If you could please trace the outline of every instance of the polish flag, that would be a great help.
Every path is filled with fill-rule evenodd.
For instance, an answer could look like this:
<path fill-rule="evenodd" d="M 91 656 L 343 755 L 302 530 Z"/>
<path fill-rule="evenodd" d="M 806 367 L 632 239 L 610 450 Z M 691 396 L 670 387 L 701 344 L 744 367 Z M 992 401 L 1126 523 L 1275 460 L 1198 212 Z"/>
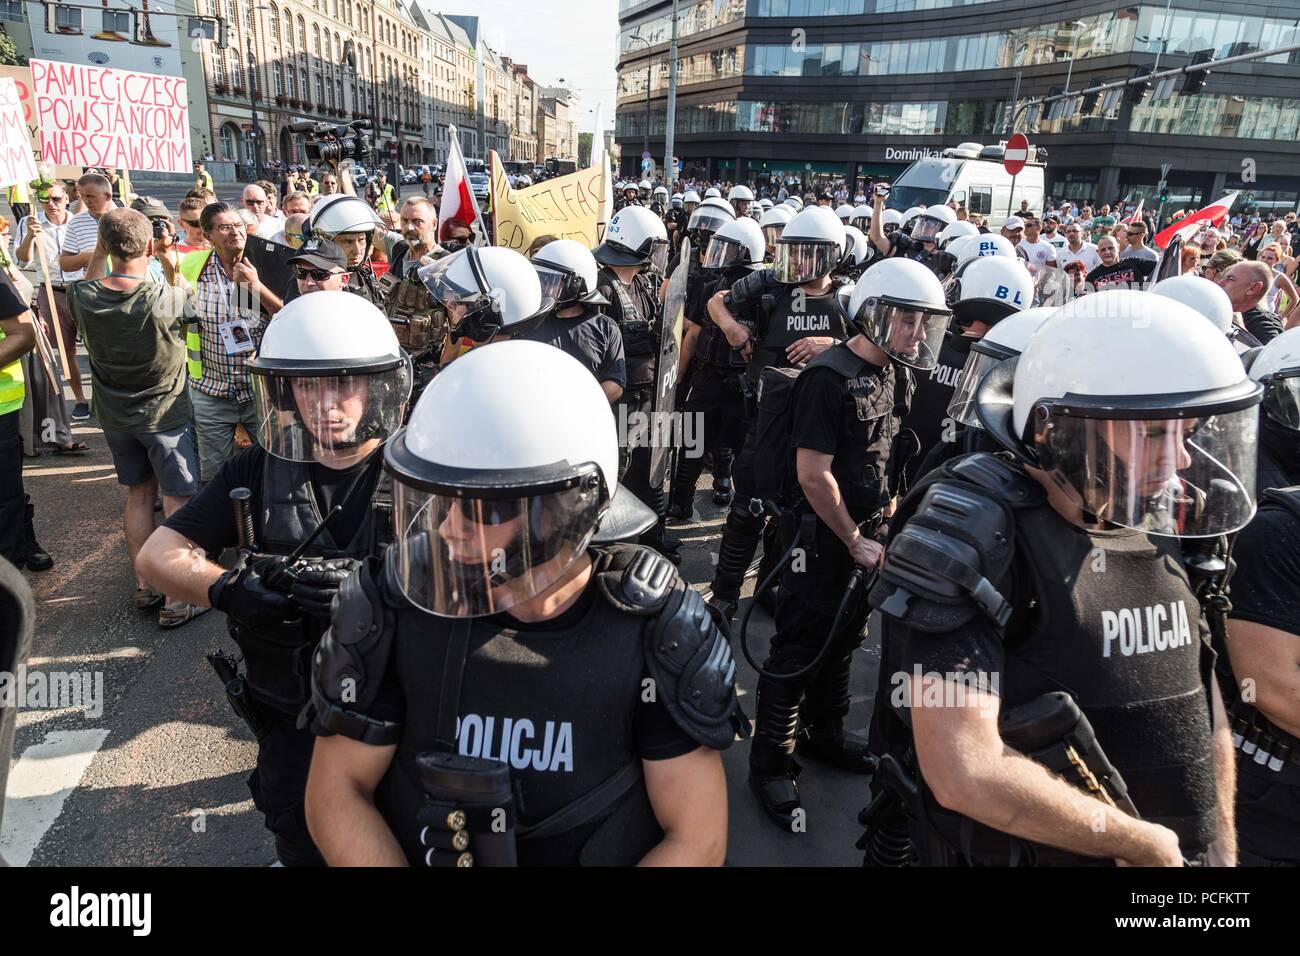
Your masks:
<path fill-rule="evenodd" d="M 482 219 L 468 177 L 468 172 L 458 139 L 458 132 L 455 126 L 448 126 L 450 145 L 443 183 L 443 190 L 438 221 L 438 241 L 446 238 L 447 224 L 452 220 L 474 227 L 474 244 L 481 244 L 485 239 Z"/>
<path fill-rule="evenodd" d="M 1129 216 L 1122 220 L 1122 223 L 1126 225 L 1130 225 L 1139 221 L 1140 219 L 1143 206 L 1143 200 L 1140 199 L 1134 210 Z"/>
<path fill-rule="evenodd" d="M 1202 209 L 1172 223 L 1154 237 L 1153 242 L 1156 247 L 1163 249 L 1175 235 L 1182 235 L 1185 240 L 1205 225 L 1219 226 L 1226 219 L 1240 192 L 1233 192 Z"/>

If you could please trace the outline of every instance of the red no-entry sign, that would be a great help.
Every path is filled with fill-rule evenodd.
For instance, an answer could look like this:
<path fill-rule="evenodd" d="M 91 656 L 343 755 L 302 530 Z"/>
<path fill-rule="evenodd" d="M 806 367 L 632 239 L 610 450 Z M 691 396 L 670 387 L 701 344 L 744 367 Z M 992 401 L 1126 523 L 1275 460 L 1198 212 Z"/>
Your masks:
<path fill-rule="evenodd" d="M 1027 161 L 1029 144 L 1027 138 L 1023 133 L 1015 132 L 1007 141 L 1004 152 L 1004 167 L 1010 175 L 1015 176 L 1023 169 Z"/>

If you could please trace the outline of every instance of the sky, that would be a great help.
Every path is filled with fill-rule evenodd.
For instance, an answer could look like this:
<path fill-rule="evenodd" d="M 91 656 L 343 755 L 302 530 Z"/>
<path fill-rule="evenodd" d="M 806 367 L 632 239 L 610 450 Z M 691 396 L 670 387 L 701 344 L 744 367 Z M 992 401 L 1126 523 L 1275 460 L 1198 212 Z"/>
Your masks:
<path fill-rule="evenodd" d="M 591 131 L 595 116 L 587 113 L 602 102 L 604 127 L 613 128 L 615 103 L 618 0 L 428 0 L 428 7 L 445 13 L 477 15 L 488 44 L 497 52 L 527 65 L 531 77 L 541 85 L 564 85 L 581 97 L 574 118 L 580 132 Z"/>

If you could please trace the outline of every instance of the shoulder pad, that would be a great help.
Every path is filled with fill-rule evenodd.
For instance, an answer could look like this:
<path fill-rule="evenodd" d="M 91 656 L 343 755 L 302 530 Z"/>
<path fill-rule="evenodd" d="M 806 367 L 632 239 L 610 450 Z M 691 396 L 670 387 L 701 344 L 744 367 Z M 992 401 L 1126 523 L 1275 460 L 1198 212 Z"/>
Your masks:
<path fill-rule="evenodd" d="M 321 736 L 340 734 L 371 744 L 393 743 L 397 740 L 400 725 L 371 720 L 363 714 L 378 694 L 388 662 L 393 636 L 393 623 L 385 609 L 375 577 L 380 561 L 372 556 L 343 582 L 334 601 L 331 624 L 319 642 L 313 658 L 311 720 L 312 731 Z"/>
<path fill-rule="evenodd" d="M 740 707 L 735 688 L 735 665 L 727 633 L 718 625 L 700 594 L 679 581 L 660 613 L 644 630 L 644 648 L 647 667 L 655 682 L 656 694 L 679 727 L 698 743 L 716 750 L 727 748 L 738 734 L 748 736 L 748 723 Z"/>
<path fill-rule="evenodd" d="M 772 269 L 764 269 L 757 271 L 753 271 L 734 282 L 730 287 L 730 301 L 734 307 L 741 307 L 755 302 L 764 295 L 782 287 L 782 283 L 776 282 Z"/>
<path fill-rule="evenodd" d="M 675 566 L 658 553 L 648 548 L 634 545 L 618 545 L 608 549 L 598 567 L 597 580 L 601 592 L 611 604 L 623 611 L 643 616 L 654 614 L 663 607 L 678 578 Z"/>
<path fill-rule="evenodd" d="M 952 461 L 946 466 L 949 473 L 959 477 L 992 493 L 1013 508 L 1021 508 L 1040 504 L 1047 498 L 1043 487 L 1014 465 L 998 455 L 985 452 L 978 452 Z"/>
<path fill-rule="evenodd" d="M 1005 627 L 1013 608 L 996 587 L 1009 569 L 1014 552 L 1014 511 L 1006 502 L 982 486 L 945 478 L 929 483 L 915 511 L 898 532 L 892 535 L 869 601 L 874 608 L 916 630 L 931 633 L 949 632 L 968 623 L 977 613 L 983 613 L 999 627 Z"/>

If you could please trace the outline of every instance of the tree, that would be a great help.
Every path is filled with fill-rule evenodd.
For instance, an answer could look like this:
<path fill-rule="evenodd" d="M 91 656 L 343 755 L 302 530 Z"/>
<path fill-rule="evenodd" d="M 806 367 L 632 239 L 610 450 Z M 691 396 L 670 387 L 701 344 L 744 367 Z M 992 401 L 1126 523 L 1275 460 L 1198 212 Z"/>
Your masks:
<path fill-rule="evenodd" d="M 23 66 L 27 65 L 27 57 L 19 55 L 13 40 L 0 25 L 0 65 L 16 65 Z"/>
<path fill-rule="evenodd" d="M 590 133 L 579 133 L 579 146 L 578 151 L 579 157 L 579 166 L 585 168 L 590 165 L 592 151 L 593 135 Z"/>

